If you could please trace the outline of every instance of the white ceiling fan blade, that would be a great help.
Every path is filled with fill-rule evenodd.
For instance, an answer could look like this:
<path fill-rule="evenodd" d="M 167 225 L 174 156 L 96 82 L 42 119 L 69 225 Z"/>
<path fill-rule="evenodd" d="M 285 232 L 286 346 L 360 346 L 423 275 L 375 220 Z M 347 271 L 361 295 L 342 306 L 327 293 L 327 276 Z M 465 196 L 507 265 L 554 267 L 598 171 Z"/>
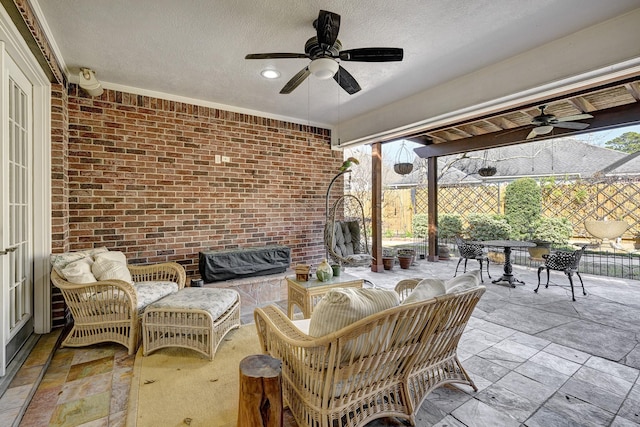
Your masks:
<path fill-rule="evenodd" d="M 557 122 L 564 122 L 581 120 L 593 118 L 593 116 L 589 114 L 578 114 L 580 115 L 575 115 L 563 117 L 557 119 Z"/>
<path fill-rule="evenodd" d="M 578 130 L 581 130 L 586 128 L 590 125 L 586 123 L 570 122 L 559 122 L 554 124 L 555 127 L 562 128 Z"/>
<path fill-rule="evenodd" d="M 533 128 L 530 133 L 527 135 L 526 139 L 531 139 L 537 136 L 536 128 Z"/>

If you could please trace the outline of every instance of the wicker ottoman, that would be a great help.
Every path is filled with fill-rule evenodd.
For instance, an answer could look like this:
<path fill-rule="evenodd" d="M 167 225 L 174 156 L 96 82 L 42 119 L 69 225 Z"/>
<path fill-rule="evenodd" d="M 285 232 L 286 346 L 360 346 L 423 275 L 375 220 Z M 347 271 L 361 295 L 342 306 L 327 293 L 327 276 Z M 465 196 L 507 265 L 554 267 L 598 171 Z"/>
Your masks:
<path fill-rule="evenodd" d="M 220 342 L 227 332 L 240 326 L 240 297 L 236 291 L 228 289 L 184 288 L 178 292 L 167 296 L 147 306 L 143 316 L 143 352 L 145 356 L 156 350 L 166 347 L 181 347 L 193 349 L 207 356 L 212 360 Z"/>

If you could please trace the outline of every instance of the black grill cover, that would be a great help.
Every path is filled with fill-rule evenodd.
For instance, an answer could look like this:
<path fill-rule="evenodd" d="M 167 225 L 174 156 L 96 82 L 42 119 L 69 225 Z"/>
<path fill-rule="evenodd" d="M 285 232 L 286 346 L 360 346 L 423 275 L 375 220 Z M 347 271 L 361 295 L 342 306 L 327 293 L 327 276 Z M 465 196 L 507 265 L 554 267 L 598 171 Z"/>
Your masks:
<path fill-rule="evenodd" d="M 199 268 L 200 274 L 206 283 L 231 279 L 283 273 L 290 265 L 290 248 L 285 246 L 270 246 L 266 247 L 209 251 L 199 253 Z"/>

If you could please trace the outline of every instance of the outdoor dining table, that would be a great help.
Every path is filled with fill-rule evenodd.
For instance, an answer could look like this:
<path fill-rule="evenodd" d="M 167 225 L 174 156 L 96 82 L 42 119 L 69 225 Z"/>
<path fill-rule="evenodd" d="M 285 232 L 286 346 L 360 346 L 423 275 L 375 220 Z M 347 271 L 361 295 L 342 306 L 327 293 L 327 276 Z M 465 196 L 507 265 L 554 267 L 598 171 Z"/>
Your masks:
<path fill-rule="evenodd" d="M 500 284 L 506 281 L 511 287 L 515 287 L 516 284 L 520 284 L 524 285 L 524 282 L 518 279 L 512 274 L 511 253 L 511 248 L 533 247 L 537 245 L 531 242 L 511 240 L 489 240 L 480 242 L 480 243 L 486 246 L 502 247 L 505 256 L 503 276 L 491 282 L 495 284 Z"/>

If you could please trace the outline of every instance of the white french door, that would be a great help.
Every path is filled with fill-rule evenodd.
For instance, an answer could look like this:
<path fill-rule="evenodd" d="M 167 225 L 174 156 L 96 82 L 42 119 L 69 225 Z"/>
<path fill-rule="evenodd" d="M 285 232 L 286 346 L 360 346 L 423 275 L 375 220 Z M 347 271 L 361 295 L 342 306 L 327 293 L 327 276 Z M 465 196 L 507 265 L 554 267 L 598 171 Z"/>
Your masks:
<path fill-rule="evenodd" d="M 33 253 L 33 173 L 32 136 L 33 122 L 32 105 L 33 99 L 31 83 L 9 55 L 2 53 L 2 90 L 0 90 L 1 109 L 0 109 L 2 137 L 0 143 L 0 198 L 2 207 L 0 211 L 0 277 L 2 281 L 2 292 L 0 297 L 2 312 L 0 323 L 2 342 L 0 375 L 4 374 L 5 368 L 34 330 L 33 315 L 34 306 Z"/>

